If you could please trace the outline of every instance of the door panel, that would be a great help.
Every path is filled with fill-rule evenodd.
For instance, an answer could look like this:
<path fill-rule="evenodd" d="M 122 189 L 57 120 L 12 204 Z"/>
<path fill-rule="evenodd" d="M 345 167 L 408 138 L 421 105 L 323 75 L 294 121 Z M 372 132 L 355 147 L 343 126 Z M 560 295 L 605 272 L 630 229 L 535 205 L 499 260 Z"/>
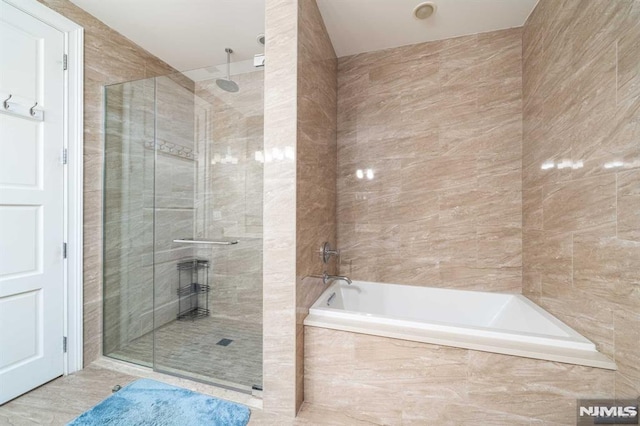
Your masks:
<path fill-rule="evenodd" d="M 41 189 L 42 177 L 39 172 L 41 168 L 39 164 L 42 157 L 42 138 L 40 134 L 42 128 L 41 123 L 3 114 L 0 117 L 0 151 L 2 155 L 0 159 L 0 187 L 30 187 L 34 189 Z M 15 140 L 20 140 L 24 142 L 16 147 Z"/>
<path fill-rule="evenodd" d="M 0 77 L 0 86 L 4 89 L 9 89 L 14 93 L 26 98 L 34 99 L 42 92 L 39 87 L 40 68 L 38 62 L 38 55 L 42 50 L 40 45 L 41 40 L 33 37 L 29 33 L 30 25 L 25 28 L 18 23 L 18 26 L 8 25 L 2 25 L 2 38 L 0 38 L 0 50 L 5 58 L 19 58 L 19 66 L 7 67 L 3 67 L 2 74 Z M 7 21 L 11 22 L 3 12 L 2 16 L 3 24 Z M 24 52 L 36 53 L 32 55 L 25 55 Z M 11 6 L 5 5 L 1 6 L 5 9 Z"/>
<path fill-rule="evenodd" d="M 24 206 L 16 205 L 12 206 L 0 205 L 0 224 L 2 224 L 2 239 L 0 243 L 2 258 L 0 265 L 0 280 L 4 281 L 7 287 L 10 279 L 15 278 L 19 275 L 42 273 L 42 261 L 41 257 L 42 249 L 41 238 L 42 234 L 41 225 L 42 217 L 41 212 L 42 208 L 37 206 Z M 20 244 L 14 244 L 17 240 Z M 4 226 L 10 224 L 12 226 Z"/>
<path fill-rule="evenodd" d="M 0 102 L 12 94 L 11 101 L 28 108 L 37 103 L 37 108 L 45 111 L 44 122 L 6 112 L 0 103 L 0 404 L 63 374 L 63 328 L 64 262 L 62 250 L 64 239 L 64 167 L 60 161 L 64 140 L 64 72 L 62 68 L 64 49 L 64 34 L 0 0 Z"/>
<path fill-rule="evenodd" d="M 1 334 L 2 338 L 1 342 L 3 349 L 0 353 L 0 365 L 7 367 L 14 366 L 21 363 L 26 363 L 42 355 L 43 325 L 38 313 L 41 309 L 41 291 L 37 290 L 6 297 L 0 299 L 0 321 L 13 324 L 6 331 Z M 17 317 L 23 317 L 25 321 L 13 321 Z"/>

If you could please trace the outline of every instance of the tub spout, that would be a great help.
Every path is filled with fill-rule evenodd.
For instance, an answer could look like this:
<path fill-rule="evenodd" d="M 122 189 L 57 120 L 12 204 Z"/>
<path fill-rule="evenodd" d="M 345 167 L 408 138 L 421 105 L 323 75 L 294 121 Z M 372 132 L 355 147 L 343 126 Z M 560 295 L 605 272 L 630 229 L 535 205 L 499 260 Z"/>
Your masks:
<path fill-rule="evenodd" d="M 341 280 L 347 282 L 347 284 L 351 285 L 352 284 L 352 280 L 346 276 L 332 275 L 330 275 L 325 272 L 323 275 L 323 283 L 326 284 L 332 281 L 337 280 Z"/>

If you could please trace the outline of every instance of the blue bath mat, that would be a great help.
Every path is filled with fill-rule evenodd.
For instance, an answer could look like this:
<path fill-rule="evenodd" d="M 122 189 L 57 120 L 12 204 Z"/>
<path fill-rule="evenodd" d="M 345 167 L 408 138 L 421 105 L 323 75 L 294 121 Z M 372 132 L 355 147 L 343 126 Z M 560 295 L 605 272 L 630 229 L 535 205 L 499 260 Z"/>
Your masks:
<path fill-rule="evenodd" d="M 244 426 L 249 422 L 250 410 L 245 406 L 211 397 L 185 389 L 146 379 L 140 379 L 124 387 L 68 424 L 68 426 L 140 426 Z"/>

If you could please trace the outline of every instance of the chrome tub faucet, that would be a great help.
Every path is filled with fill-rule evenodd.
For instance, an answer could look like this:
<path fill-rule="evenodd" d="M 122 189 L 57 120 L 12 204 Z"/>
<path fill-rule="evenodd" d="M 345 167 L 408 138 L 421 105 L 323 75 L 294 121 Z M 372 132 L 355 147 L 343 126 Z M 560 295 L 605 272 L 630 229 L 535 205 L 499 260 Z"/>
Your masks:
<path fill-rule="evenodd" d="M 327 274 L 329 273 L 324 272 L 323 275 L 323 283 L 326 284 L 332 281 L 339 280 L 345 281 L 348 285 L 352 285 L 352 280 L 346 276 L 332 275 Z"/>

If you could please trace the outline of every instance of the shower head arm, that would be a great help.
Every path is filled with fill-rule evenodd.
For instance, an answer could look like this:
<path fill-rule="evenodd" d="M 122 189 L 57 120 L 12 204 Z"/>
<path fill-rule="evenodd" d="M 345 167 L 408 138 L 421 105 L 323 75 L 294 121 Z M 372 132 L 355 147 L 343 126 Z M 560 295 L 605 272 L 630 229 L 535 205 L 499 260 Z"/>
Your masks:
<path fill-rule="evenodd" d="M 239 88 L 235 82 L 231 80 L 230 69 L 230 56 L 234 51 L 230 48 L 225 48 L 225 52 L 227 53 L 227 74 L 226 78 L 220 78 L 216 79 L 216 84 L 223 90 L 232 93 L 238 92 Z"/>
<path fill-rule="evenodd" d="M 231 80 L 230 75 L 230 56 L 233 51 L 231 48 L 225 48 L 225 52 L 227 53 L 227 62 L 226 66 L 227 70 L 227 80 Z"/>

